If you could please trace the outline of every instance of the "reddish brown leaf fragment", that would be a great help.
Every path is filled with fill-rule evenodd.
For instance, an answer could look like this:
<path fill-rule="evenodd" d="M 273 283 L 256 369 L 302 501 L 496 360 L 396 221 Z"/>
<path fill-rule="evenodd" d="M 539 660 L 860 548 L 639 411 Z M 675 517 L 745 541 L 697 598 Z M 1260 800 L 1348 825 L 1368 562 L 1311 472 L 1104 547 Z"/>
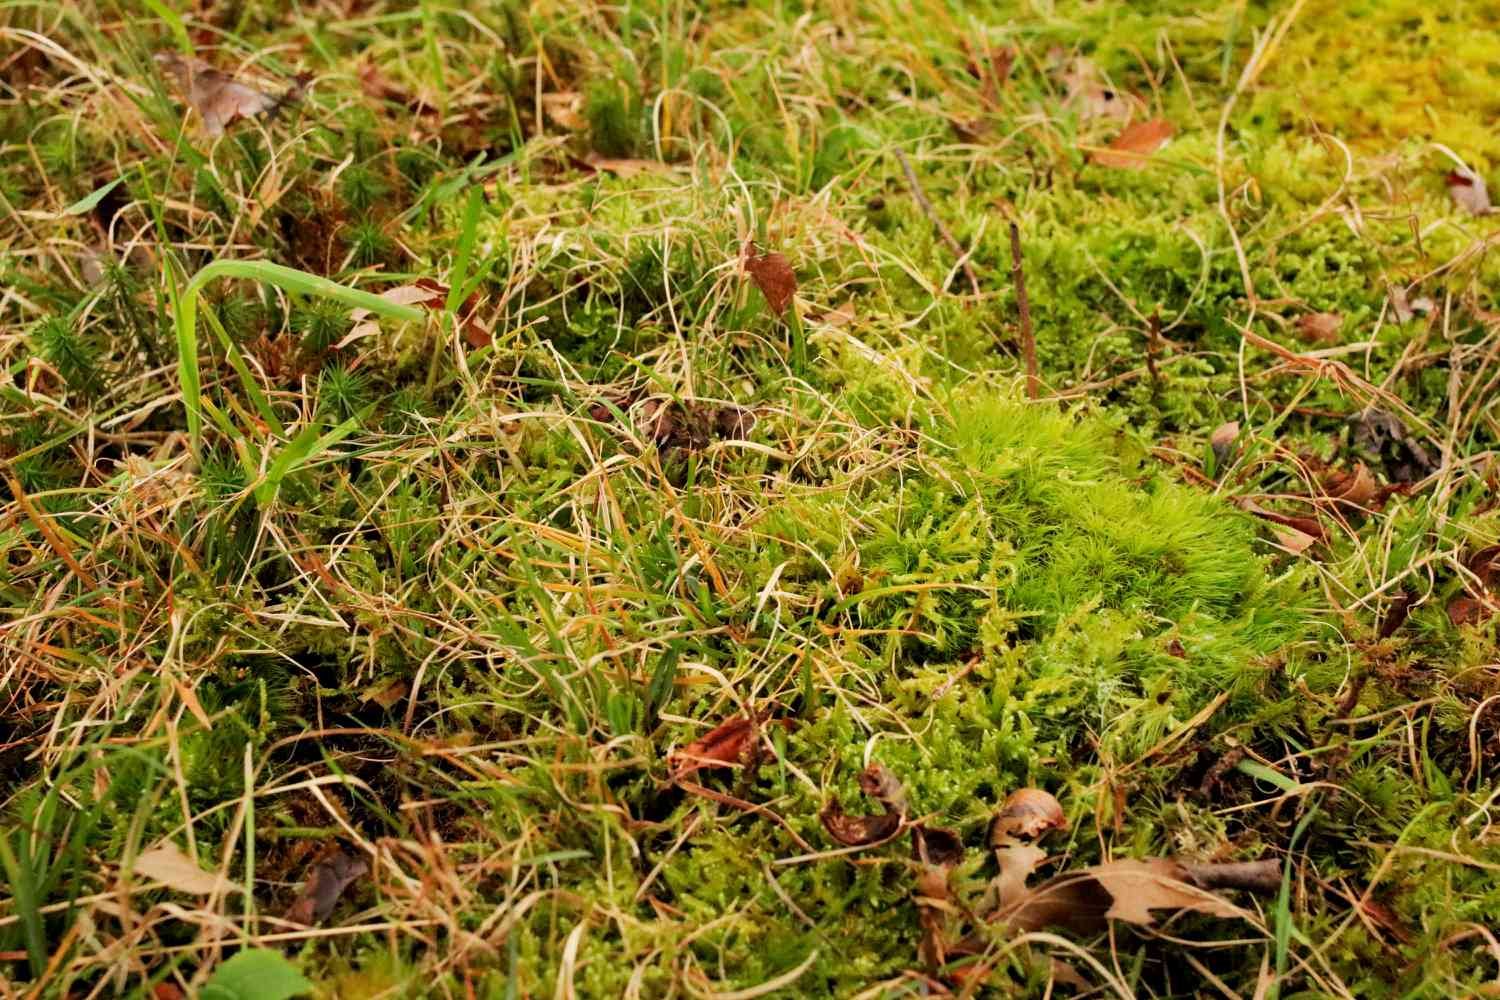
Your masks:
<path fill-rule="evenodd" d="M 841 802 L 834 797 L 820 814 L 820 819 L 831 838 L 843 846 L 854 847 L 864 847 L 890 840 L 899 830 L 902 819 L 901 814 L 888 812 L 863 816 L 851 816 L 844 812 Z"/>
<path fill-rule="evenodd" d="M 1151 156 L 1165 145 L 1175 135 L 1175 127 L 1167 119 L 1155 118 L 1129 126 L 1104 149 L 1095 150 L 1092 155 L 1093 161 L 1102 166 L 1124 169 L 1145 169 L 1149 164 Z"/>
<path fill-rule="evenodd" d="M 674 777 L 681 777 L 700 769 L 725 767 L 739 764 L 751 742 L 757 735 L 756 719 L 742 715 L 722 723 L 669 758 L 669 769 Z"/>
<path fill-rule="evenodd" d="M 340 850 L 335 850 L 313 863 L 303 890 L 283 916 L 287 921 L 308 926 L 316 925 L 326 919 L 347 887 L 370 870 L 368 862 L 362 857 L 351 857 Z"/>
<path fill-rule="evenodd" d="M 1467 567 L 1478 579 L 1481 586 L 1487 589 L 1493 587 L 1500 578 L 1500 546 L 1491 546 L 1480 550 L 1471 555 L 1467 561 Z"/>
<path fill-rule="evenodd" d="M 1452 598 L 1446 607 L 1446 611 L 1452 625 L 1458 627 L 1479 624 L 1490 618 L 1494 613 L 1495 607 L 1488 602 L 1464 595 Z"/>
<path fill-rule="evenodd" d="M 774 314 L 780 317 L 792 302 L 798 287 L 797 278 L 787 258 L 779 252 L 761 252 L 750 242 L 745 248 L 744 266 Z"/>
<path fill-rule="evenodd" d="M 1357 508 L 1367 508 L 1380 491 L 1373 475 L 1364 463 L 1356 463 L 1354 470 L 1330 470 L 1323 476 L 1321 484 L 1325 495 L 1329 498 Z"/>

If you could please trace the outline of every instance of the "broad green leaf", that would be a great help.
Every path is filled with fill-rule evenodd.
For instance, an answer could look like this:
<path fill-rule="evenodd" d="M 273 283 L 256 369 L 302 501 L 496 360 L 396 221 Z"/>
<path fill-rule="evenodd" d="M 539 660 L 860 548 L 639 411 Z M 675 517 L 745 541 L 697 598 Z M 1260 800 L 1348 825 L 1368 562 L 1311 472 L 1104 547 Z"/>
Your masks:
<path fill-rule="evenodd" d="M 200 994 L 201 1000 L 284 1000 L 304 994 L 312 990 L 313 984 L 304 977 L 293 964 L 280 953 L 271 949 L 260 948 L 243 950 L 218 966 Z"/>

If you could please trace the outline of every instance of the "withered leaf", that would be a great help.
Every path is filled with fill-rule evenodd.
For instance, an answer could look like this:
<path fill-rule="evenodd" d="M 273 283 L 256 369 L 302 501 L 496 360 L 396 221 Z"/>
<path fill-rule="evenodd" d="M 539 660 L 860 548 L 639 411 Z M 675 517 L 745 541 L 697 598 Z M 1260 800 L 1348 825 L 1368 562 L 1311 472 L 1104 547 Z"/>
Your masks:
<path fill-rule="evenodd" d="M 957 832 L 946 828 L 934 827 L 923 824 L 917 824 L 912 827 L 913 851 L 915 859 L 927 865 L 945 868 L 952 867 L 962 862 L 964 851 L 962 841 Z"/>
<path fill-rule="evenodd" d="M 1392 286 L 1388 297 L 1392 312 L 1397 323 L 1404 324 L 1418 315 L 1428 315 L 1436 305 L 1432 299 L 1425 296 L 1410 297 L 1408 290 L 1401 286 Z"/>
<path fill-rule="evenodd" d="M 1489 589 L 1500 579 L 1500 544 L 1481 549 L 1472 554 L 1466 562 L 1466 566 L 1479 580 L 1482 587 Z"/>
<path fill-rule="evenodd" d="M 838 798 L 833 798 L 820 814 L 820 819 L 831 838 L 843 846 L 854 847 L 871 846 L 888 840 L 895 836 L 900 829 L 902 817 L 899 813 L 887 812 L 862 816 L 853 816 L 846 814 Z"/>
<path fill-rule="evenodd" d="M 1253 515 L 1278 525 L 1289 528 L 1320 541 L 1326 541 L 1328 537 L 1326 528 L 1315 518 L 1287 515 L 1265 509 L 1249 500 L 1245 499 L 1238 502 L 1240 507 Z"/>
<path fill-rule="evenodd" d="M 1451 197 L 1458 206 L 1475 215 L 1485 215 L 1493 211 L 1484 179 L 1472 170 L 1464 167 L 1458 167 L 1448 172 L 1445 179 Z"/>
<path fill-rule="evenodd" d="M 758 737 L 757 719 L 748 715 L 739 715 L 717 726 L 705 735 L 669 757 L 669 770 L 673 777 L 677 778 L 701 769 L 732 766 L 740 763 L 752 741 Z"/>
<path fill-rule="evenodd" d="M 201 117 L 206 133 L 212 137 L 218 137 L 236 120 L 275 111 L 284 104 L 299 97 L 303 86 L 299 83 L 283 95 L 274 95 L 250 85 L 238 81 L 231 75 L 215 68 L 203 60 L 173 52 L 158 52 L 154 58 L 163 71 L 171 76 L 190 107 Z"/>
<path fill-rule="evenodd" d="M 1102 166 L 1124 169 L 1144 169 L 1149 165 L 1150 157 L 1168 143 L 1175 133 L 1175 128 L 1169 120 L 1157 118 L 1127 126 L 1105 149 L 1094 150 L 1091 157 L 1094 162 Z"/>
<path fill-rule="evenodd" d="M 1050 830 L 1064 828 L 1067 824 L 1061 805 L 1054 796 L 1037 788 L 1022 788 L 1010 794 L 993 820 L 990 829 L 990 844 L 996 848 L 1021 840 L 1034 840 Z"/>
<path fill-rule="evenodd" d="M 1194 883 L 1194 875 L 1171 859 L 1156 858 L 1142 860 L 1122 859 L 1077 872 L 1064 873 L 1047 880 L 1011 904 L 1002 906 L 991 918 L 1027 932 L 1050 926 L 1064 926 L 1083 933 L 1099 930 L 1111 919 L 1145 925 L 1154 923 L 1153 911 L 1163 910 L 1200 912 L 1223 917 L 1243 917 L 1245 911 Z"/>
<path fill-rule="evenodd" d="M 432 311 L 440 311 L 446 307 L 449 287 L 429 277 L 420 277 L 410 284 L 393 287 L 380 293 L 381 298 L 399 305 L 418 305 Z M 471 348 L 477 349 L 491 343 L 492 337 L 484 323 L 478 319 L 478 292 L 474 292 L 458 309 L 456 319 L 460 333 Z M 349 333 L 334 345 L 335 349 L 341 349 L 362 338 L 379 332 L 378 324 L 369 319 L 371 312 L 359 306 L 350 312 L 350 317 L 354 324 Z"/>
<path fill-rule="evenodd" d="M 731 404 L 685 403 L 674 400 L 651 399 L 644 404 L 641 411 L 641 426 L 663 452 L 672 449 L 701 450 L 715 440 L 742 440 L 747 438 L 757 422 L 753 411 Z"/>
<path fill-rule="evenodd" d="M 747 243 L 744 255 L 744 266 L 774 314 L 780 317 L 792 302 L 798 287 L 797 278 L 787 258 L 779 252 L 761 252 L 751 243 Z"/>
<path fill-rule="evenodd" d="M 1493 616 L 1495 609 L 1493 605 L 1486 601 L 1465 595 L 1459 595 L 1450 600 L 1446 608 L 1447 615 L 1453 627 L 1461 627 L 1479 624 Z"/>
<path fill-rule="evenodd" d="M 1354 470 L 1330 470 L 1322 477 L 1321 486 L 1327 497 L 1358 508 L 1366 508 L 1380 491 L 1373 475 L 1364 463 L 1356 463 Z"/>
<path fill-rule="evenodd" d="M 216 872 L 207 871 L 172 842 L 165 842 L 137 856 L 131 869 L 137 877 L 156 881 L 175 891 L 196 895 L 206 895 L 234 887 Z"/>
<path fill-rule="evenodd" d="M 283 915 L 285 920 L 307 926 L 319 924 L 328 917 L 346 888 L 356 880 L 370 871 L 368 861 L 362 857 L 351 857 L 338 848 L 312 863 L 304 889 Z"/>
<path fill-rule="evenodd" d="M 908 803 L 903 785 L 891 771 L 879 762 L 872 762 L 859 776 L 859 784 L 863 793 L 881 803 L 888 810 L 904 816 L 908 811 Z"/>
<path fill-rule="evenodd" d="M 1234 452 L 1234 447 L 1240 433 L 1241 427 L 1239 421 L 1229 421 L 1218 426 L 1212 433 L 1210 437 L 1210 445 L 1216 460 L 1216 465 L 1222 468 L 1227 465 Z"/>
<path fill-rule="evenodd" d="M 1300 337 L 1307 342 L 1331 344 L 1337 343 L 1342 322 L 1342 318 L 1339 314 L 1327 312 L 1319 312 L 1298 316 L 1295 325 Z"/>
<path fill-rule="evenodd" d="M 1398 418 L 1372 405 L 1363 410 L 1353 419 L 1354 443 L 1381 461 L 1387 479 L 1394 483 L 1409 483 L 1422 478 L 1436 471 L 1437 465 L 1432 455 L 1424 445 L 1408 433 Z"/>

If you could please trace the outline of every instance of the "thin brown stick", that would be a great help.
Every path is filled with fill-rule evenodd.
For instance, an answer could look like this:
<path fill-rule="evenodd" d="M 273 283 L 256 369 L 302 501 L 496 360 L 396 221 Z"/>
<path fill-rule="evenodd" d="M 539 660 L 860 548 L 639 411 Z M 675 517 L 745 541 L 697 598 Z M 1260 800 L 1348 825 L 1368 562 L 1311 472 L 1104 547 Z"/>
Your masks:
<path fill-rule="evenodd" d="M 1037 399 L 1040 392 L 1040 381 L 1037 364 L 1035 342 L 1025 282 L 1019 227 L 1014 220 L 1009 225 L 1012 262 L 1012 277 L 1016 290 L 1019 314 L 1021 342 L 1027 375 L 1027 394 L 1030 399 Z"/>
<path fill-rule="evenodd" d="M 976 274 L 969 260 L 969 255 L 962 247 L 943 222 L 922 188 L 918 179 L 907 157 L 900 149 L 895 154 L 903 170 L 909 186 L 915 199 L 934 226 L 940 237 L 956 256 L 967 277 L 976 298 L 982 294 Z"/>
<path fill-rule="evenodd" d="M 1270 894 L 1279 891 L 1282 878 L 1281 864 L 1277 859 L 1253 862 L 1233 863 L 1207 863 L 1181 862 L 1182 867 L 1193 884 L 1205 890 L 1220 889 L 1241 889 L 1260 894 Z"/>

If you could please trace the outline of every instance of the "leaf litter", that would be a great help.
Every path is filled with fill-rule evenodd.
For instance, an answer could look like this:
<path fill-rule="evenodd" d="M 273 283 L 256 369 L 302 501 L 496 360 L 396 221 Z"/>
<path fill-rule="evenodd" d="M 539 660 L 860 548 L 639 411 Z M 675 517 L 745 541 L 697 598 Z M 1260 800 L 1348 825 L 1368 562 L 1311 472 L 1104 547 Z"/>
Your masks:
<path fill-rule="evenodd" d="M 916 869 L 913 897 L 923 932 L 917 948 L 921 961 L 934 974 L 954 955 L 980 955 L 987 949 L 985 927 L 1028 933 L 1054 927 L 1095 934 L 1114 920 L 1139 925 L 1153 925 L 1160 914 L 1190 912 L 1223 918 L 1249 918 L 1250 914 L 1218 893 L 1223 890 L 1244 890 L 1265 894 L 1277 892 L 1282 878 L 1279 861 L 1208 863 L 1162 857 L 1117 859 L 1082 869 L 1061 872 L 1033 886 L 1027 883 L 1049 856 L 1038 842 L 1050 832 L 1068 827 L 1062 805 L 1049 792 L 1027 787 L 1012 793 L 992 818 L 988 838 L 998 868 L 980 904 L 971 913 L 953 900 L 952 873 L 964 861 L 965 851 L 959 833 L 910 818 L 910 801 L 897 775 L 876 761 L 859 776 L 860 791 L 881 806 L 883 811 L 862 816 L 849 815 L 835 796 L 819 816 L 831 839 L 846 847 L 876 848 L 894 840 L 904 825 L 913 831 L 911 859 Z M 955 940 L 951 931 L 963 917 L 972 923 L 969 936 Z M 967 983 L 989 971 L 982 965 L 959 974 Z"/>
<path fill-rule="evenodd" d="M 364 857 L 348 855 L 341 849 L 335 848 L 325 853 L 310 866 L 304 888 L 282 916 L 286 921 L 307 926 L 315 926 L 326 920 L 347 888 L 370 871 L 369 863 Z"/>
<path fill-rule="evenodd" d="M 163 72 L 172 78 L 189 106 L 201 118 L 205 132 L 211 137 L 221 136 L 229 125 L 240 119 L 275 113 L 288 104 L 300 99 L 306 91 L 306 80 L 299 78 L 291 87 L 278 95 L 244 82 L 196 57 L 168 51 L 155 53 L 154 59 Z"/>

